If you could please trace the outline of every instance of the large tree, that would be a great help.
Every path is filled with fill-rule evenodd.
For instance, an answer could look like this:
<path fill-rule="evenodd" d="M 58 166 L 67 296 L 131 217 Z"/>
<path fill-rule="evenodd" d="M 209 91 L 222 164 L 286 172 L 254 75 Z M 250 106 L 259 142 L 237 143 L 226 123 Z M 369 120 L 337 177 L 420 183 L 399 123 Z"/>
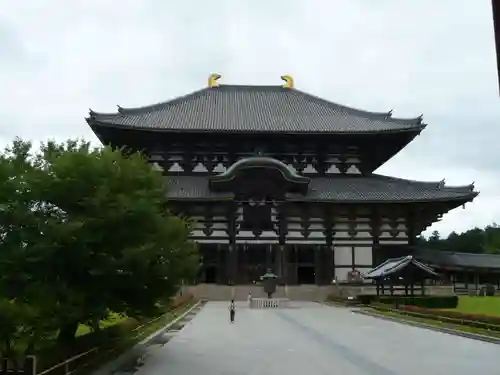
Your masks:
<path fill-rule="evenodd" d="M 81 141 L 69 141 L 63 144 L 51 142 L 41 145 L 40 152 L 34 157 L 30 154 L 31 146 L 18 140 L 7 154 L 7 168 L 15 176 L 23 174 L 22 178 L 11 178 L 12 187 L 3 193 L 20 207 L 16 225 L 10 229 L 12 244 L 8 246 L 9 251 L 0 251 L 0 263 L 8 266 L 0 266 L 4 286 L 17 284 L 18 296 L 23 295 L 60 327 L 59 339 L 63 341 L 72 341 L 79 323 L 88 323 L 98 327 L 97 322 L 111 311 L 135 316 L 152 314 L 161 302 L 175 293 L 182 278 L 190 277 L 197 264 L 195 248 L 188 240 L 189 224 L 168 212 L 165 188 L 161 174 L 152 170 L 140 154 L 127 154 L 108 148 L 91 148 L 89 144 Z M 21 160 L 16 170 L 12 168 L 14 160 Z M 25 192 L 18 185 L 25 186 Z M 41 301 L 36 300 L 43 294 Z"/>
<path fill-rule="evenodd" d="M 500 253 L 500 227 L 494 223 L 482 229 L 476 227 L 459 234 L 452 232 L 445 238 L 441 238 L 436 230 L 428 239 L 422 237 L 419 238 L 420 244 L 431 249 L 471 253 Z"/>

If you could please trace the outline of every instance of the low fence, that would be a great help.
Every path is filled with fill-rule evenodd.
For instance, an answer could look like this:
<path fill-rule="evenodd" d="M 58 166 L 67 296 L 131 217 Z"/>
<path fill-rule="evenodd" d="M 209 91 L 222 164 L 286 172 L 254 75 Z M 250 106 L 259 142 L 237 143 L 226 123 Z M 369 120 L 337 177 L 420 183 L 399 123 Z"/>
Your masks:
<path fill-rule="evenodd" d="M 0 362 L 0 375 L 36 375 L 36 356 L 26 356 L 23 362 L 22 366 L 19 366 L 19 362 L 17 361 L 6 358 L 2 358 Z"/>
<path fill-rule="evenodd" d="M 100 362 L 103 359 L 124 348 L 124 347 L 118 344 L 122 337 L 115 337 L 105 345 L 95 347 L 66 359 L 42 371 L 37 372 L 37 361 L 35 356 L 26 356 L 21 367 L 17 361 L 5 358 L 0 359 L 0 375 L 69 375 Z M 132 335 L 131 340 L 137 340 L 147 332 L 144 328 L 148 328 L 152 324 L 170 314 L 175 316 L 191 302 L 196 302 L 191 298 L 187 298 L 179 303 L 174 303 L 174 309 L 169 311 L 164 314 L 136 327 L 131 330 Z M 171 324 L 199 305 L 199 302 L 193 304 L 188 310 L 177 316 Z"/>
<path fill-rule="evenodd" d="M 264 298 L 252 298 L 250 301 L 250 308 L 262 309 L 269 308 L 285 308 L 289 306 L 289 300 L 287 299 L 275 298 L 268 299 Z"/>

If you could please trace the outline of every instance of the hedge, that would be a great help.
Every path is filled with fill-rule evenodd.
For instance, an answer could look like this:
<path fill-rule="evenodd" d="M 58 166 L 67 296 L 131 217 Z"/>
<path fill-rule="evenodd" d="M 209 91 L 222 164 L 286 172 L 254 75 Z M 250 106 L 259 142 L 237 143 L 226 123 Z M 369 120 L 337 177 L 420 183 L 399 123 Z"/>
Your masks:
<path fill-rule="evenodd" d="M 418 306 L 428 308 L 438 308 L 442 309 L 447 308 L 456 308 L 458 304 L 458 296 L 411 296 L 397 295 L 393 296 L 381 295 L 365 295 L 361 294 L 357 296 L 357 300 L 364 305 L 368 305 L 376 303 L 379 303 L 395 305 L 405 305 Z"/>
<path fill-rule="evenodd" d="M 414 306 L 420 307 L 428 309 L 448 309 L 457 308 L 459 299 L 458 296 L 452 295 L 454 296 L 414 296 L 416 297 L 408 296 L 381 296 L 378 300 L 380 303 L 397 305 Z"/>

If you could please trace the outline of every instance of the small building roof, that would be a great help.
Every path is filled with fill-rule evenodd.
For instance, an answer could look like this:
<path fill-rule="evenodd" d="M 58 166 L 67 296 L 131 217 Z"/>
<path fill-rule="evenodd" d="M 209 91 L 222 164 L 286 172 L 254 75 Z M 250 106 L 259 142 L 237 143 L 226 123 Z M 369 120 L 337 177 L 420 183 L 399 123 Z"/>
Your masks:
<path fill-rule="evenodd" d="M 409 132 L 418 133 L 427 126 L 422 122 L 422 116 L 405 119 L 392 117 L 392 111 L 382 112 L 371 112 L 340 105 L 295 89 L 276 86 L 220 85 L 213 87 L 208 87 L 169 101 L 138 108 L 128 108 L 118 107 L 118 113 L 99 113 L 91 110 L 87 122 L 92 126 L 107 126 L 148 130 L 178 132 L 271 133 L 312 133 L 327 134 L 350 133 L 376 133 Z"/>
<path fill-rule="evenodd" d="M 415 251 L 414 256 L 418 259 L 430 264 L 437 266 L 442 266 L 464 268 L 500 269 L 500 254 L 472 253 L 468 253 L 447 251 L 443 251 L 428 249 L 420 249 L 420 248 Z"/>
<path fill-rule="evenodd" d="M 479 193 L 475 191 L 473 185 L 460 186 L 456 187 L 446 186 L 441 182 L 423 182 L 390 177 L 373 174 L 368 176 L 356 175 L 337 175 L 329 177 L 312 177 L 306 195 L 298 194 L 289 194 L 288 199 L 292 201 L 306 201 L 360 203 L 393 202 L 420 202 L 443 201 L 456 201 L 460 203 L 473 200 Z M 231 193 L 210 191 L 209 186 L 209 176 L 190 176 L 165 176 L 169 199 L 176 200 L 214 200 L 232 198 Z"/>
<path fill-rule="evenodd" d="M 368 272 L 364 277 L 366 279 L 381 279 L 392 275 L 396 275 L 409 267 L 413 266 L 422 271 L 429 276 L 436 277 L 440 276 L 432 268 L 418 261 L 411 255 L 399 258 L 391 258 L 382 263 Z"/>

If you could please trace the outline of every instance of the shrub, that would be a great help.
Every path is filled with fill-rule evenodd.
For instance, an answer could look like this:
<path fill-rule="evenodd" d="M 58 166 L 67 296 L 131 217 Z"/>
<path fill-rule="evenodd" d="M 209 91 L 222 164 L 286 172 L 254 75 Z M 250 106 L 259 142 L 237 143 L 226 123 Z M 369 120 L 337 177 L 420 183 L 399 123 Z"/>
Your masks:
<path fill-rule="evenodd" d="M 399 305 L 412 306 L 416 306 L 425 308 L 430 309 L 445 309 L 456 308 L 458 305 L 458 296 L 391 296 L 379 296 L 378 302 L 386 304 Z"/>
<path fill-rule="evenodd" d="M 490 284 L 486 284 L 486 285 L 480 288 L 479 295 L 482 296 L 495 296 L 496 289 L 494 285 Z"/>

